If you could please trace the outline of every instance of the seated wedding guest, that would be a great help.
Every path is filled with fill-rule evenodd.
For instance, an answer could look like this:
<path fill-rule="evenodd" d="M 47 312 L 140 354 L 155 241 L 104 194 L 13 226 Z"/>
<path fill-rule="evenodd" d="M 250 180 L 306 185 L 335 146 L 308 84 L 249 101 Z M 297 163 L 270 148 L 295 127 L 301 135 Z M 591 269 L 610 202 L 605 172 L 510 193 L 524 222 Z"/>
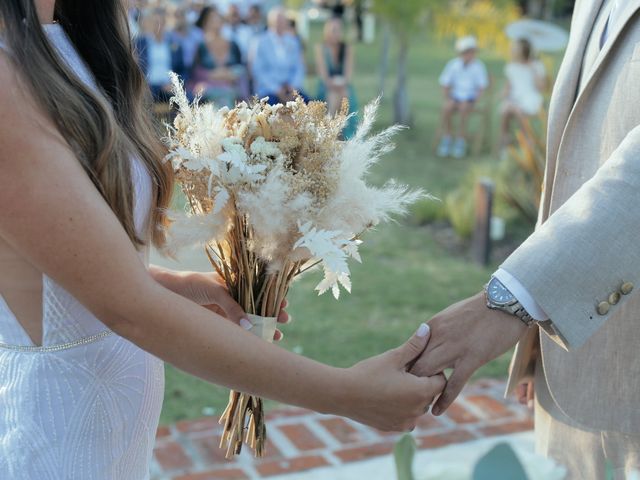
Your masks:
<path fill-rule="evenodd" d="M 288 32 L 289 27 L 287 18 L 284 9 L 277 7 L 269 12 L 268 21 L 269 30 L 261 36 L 257 43 L 254 57 L 251 65 L 254 82 L 255 93 L 260 97 L 268 97 L 270 103 L 284 103 L 295 98 L 295 92 L 299 93 L 303 98 L 308 99 L 303 90 L 305 75 L 305 67 L 302 49 L 298 40 Z"/>
<path fill-rule="evenodd" d="M 437 150 L 437 156 L 442 157 L 452 156 L 456 158 L 463 158 L 466 154 L 466 128 L 468 118 L 473 109 L 475 104 L 489 84 L 489 79 L 484 63 L 476 58 L 477 42 L 473 36 L 468 36 L 459 39 L 456 44 L 457 57 L 448 62 L 438 81 L 444 89 L 445 102 L 442 114 L 442 129 L 443 135 Z M 454 139 L 452 128 L 452 121 L 454 114 L 459 114 L 459 125 Z"/>
<path fill-rule="evenodd" d="M 173 39 L 171 35 L 166 31 L 166 11 L 161 8 L 154 8 L 143 13 L 141 34 L 136 39 L 136 44 L 140 66 L 145 74 L 148 83 L 150 87 L 155 101 L 164 103 L 168 102 L 171 96 L 171 86 L 169 72 L 173 71 L 179 75 L 184 75 L 184 59 L 181 45 Z"/>
<path fill-rule="evenodd" d="M 260 4 L 253 3 L 249 6 L 248 13 L 246 18 L 246 22 L 247 26 L 251 29 L 253 34 L 256 35 L 262 34 L 266 29 L 266 26 L 262 11 Z"/>
<path fill-rule="evenodd" d="M 340 18 L 334 17 L 327 21 L 324 27 L 324 42 L 316 46 L 316 65 L 319 78 L 318 99 L 327 102 L 329 114 L 335 114 L 340 109 L 344 98 L 348 100 L 350 113 L 357 112 L 357 100 L 353 86 L 351 82 L 354 63 L 354 49 L 344 41 L 343 24 Z M 357 125 L 357 118 L 353 115 L 343 132 L 344 138 L 350 138 L 353 134 Z"/>
<path fill-rule="evenodd" d="M 224 19 L 214 7 L 205 7 L 196 25 L 203 31 L 204 37 L 196 52 L 190 77 L 188 88 L 195 94 L 201 94 L 204 100 L 214 102 L 220 106 L 233 106 L 238 99 L 247 99 L 249 95 L 246 69 L 243 64 L 240 50 L 235 43 L 224 38 L 222 31 Z"/>
<path fill-rule="evenodd" d="M 232 0 L 208 0 L 206 4 L 208 6 L 210 6 L 216 9 L 221 15 L 225 16 L 227 14 L 230 4 L 231 6 Z"/>
<path fill-rule="evenodd" d="M 141 2 L 138 0 L 129 0 L 128 5 L 128 21 L 130 32 L 133 39 L 140 33 L 140 27 L 139 22 L 141 14 Z"/>
<path fill-rule="evenodd" d="M 205 6 L 205 0 L 187 0 L 183 3 L 186 9 L 186 17 L 189 24 L 194 25 L 197 21 L 201 14 L 201 13 Z"/>
<path fill-rule="evenodd" d="M 227 22 L 224 26 L 223 31 L 223 35 L 230 41 L 234 42 L 240 49 L 242 56 L 243 62 L 247 63 L 248 54 L 252 39 L 254 35 L 253 30 L 247 25 L 243 21 L 239 6 L 236 4 L 231 4 L 228 9 L 228 12 L 226 18 Z"/>
<path fill-rule="evenodd" d="M 521 122 L 528 116 L 534 116 L 539 113 L 543 105 L 543 93 L 547 83 L 546 73 L 544 65 L 533 57 L 532 47 L 530 42 L 524 38 L 513 42 L 511 51 L 512 61 L 505 66 L 505 74 L 507 81 L 504 94 L 505 98 L 501 108 L 501 123 L 500 146 L 503 150 L 508 144 L 510 125 L 514 119 Z"/>
<path fill-rule="evenodd" d="M 171 33 L 174 41 L 181 45 L 183 53 L 185 76 L 189 74 L 193 66 L 193 62 L 198 48 L 204 38 L 202 30 L 188 21 L 187 14 L 187 10 L 183 7 L 179 7 L 174 14 L 174 27 Z"/>
<path fill-rule="evenodd" d="M 302 50 L 304 56 L 304 51 L 306 50 L 306 46 L 304 40 L 298 31 L 298 25 L 297 21 L 296 14 L 289 14 L 287 17 L 287 33 L 294 37 L 298 42 Z"/>

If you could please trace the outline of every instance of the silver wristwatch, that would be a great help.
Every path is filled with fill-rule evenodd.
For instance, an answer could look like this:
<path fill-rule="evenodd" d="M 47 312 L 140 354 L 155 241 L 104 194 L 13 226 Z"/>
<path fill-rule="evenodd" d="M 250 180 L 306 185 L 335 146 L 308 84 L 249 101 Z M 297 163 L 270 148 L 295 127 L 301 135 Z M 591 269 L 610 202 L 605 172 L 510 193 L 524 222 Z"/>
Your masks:
<path fill-rule="evenodd" d="M 529 327 L 533 326 L 536 322 L 529 314 L 522 305 L 515 297 L 496 277 L 493 277 L 485 287 L 485 295 L 488 308 L 501 311 L 517 317 Z"/>

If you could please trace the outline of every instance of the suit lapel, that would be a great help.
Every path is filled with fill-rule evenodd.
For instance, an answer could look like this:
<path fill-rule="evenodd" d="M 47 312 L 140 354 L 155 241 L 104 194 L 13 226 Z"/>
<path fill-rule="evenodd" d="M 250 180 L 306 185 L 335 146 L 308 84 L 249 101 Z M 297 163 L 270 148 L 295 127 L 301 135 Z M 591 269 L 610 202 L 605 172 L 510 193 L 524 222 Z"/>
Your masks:
<path fill-rule="evenodd" d="M 540 221 L 548 219 L 551 199 L 551 192 L 555 175 L 558 150 L 570 115 L 575 103 L 583 58 L 590 35 L 604 0 L 588 0 L 585 5 L 584 1 L 574 13 L 577 17 L 572 25 L 570 40 L 557 76 L 550 103 L 547 139 L 547 163 L 545 171 L 543 198 L 541 204 Z"/>
<path fill-rule="evenodd" d="M 594 64 L 588 73 L 584 83 L 584 87 L 578 96 L 575 103 L 578 104 L 583 96 L 584 92 L 586 92 L 596 76 L 603 66 L 604 61 L 615 45 L 620 35 L 633 15 L 640 9 L 640 0 L 628 0 L 625 2 L 621 2 L 621 6 L 622 10 L 619 17 L 613 26 L 609 31 L 608 39 L 598 55 Z"/>

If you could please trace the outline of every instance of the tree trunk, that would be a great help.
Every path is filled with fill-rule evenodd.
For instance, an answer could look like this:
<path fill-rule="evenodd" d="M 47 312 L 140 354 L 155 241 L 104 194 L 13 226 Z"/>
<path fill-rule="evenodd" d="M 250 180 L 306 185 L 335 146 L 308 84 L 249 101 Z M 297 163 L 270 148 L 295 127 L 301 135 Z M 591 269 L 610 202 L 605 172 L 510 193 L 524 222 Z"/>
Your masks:
<path fill-rule="evenodd" d="M 543 17 L 544 8 L 546 3 L 545 0 L 527 0 L 526 7 L 526 14 L 530 17 L 540 19 Z"/>
<path fill-rule="evenodd" d="M 356 0 L 354 8 L 355 12 L 355 22 L 357 30 L 357 39 L 359 43 L 363 43 L 363 26 L 364 4 L 364 0 Z"/>
<path fill-rule="evenodd" d="M 394 98 L 394 119 L 395 123 L 408 126 L 412 123 L 408 92 L 407 77 L 408 54 L 409 48 L 409 41 L 405 38 L 400 38 L 399 46 L 397 83 Z"/>
<path fill-rule="evenodd" d="M 385 23 L 384 28 L 383 39 L 383 43 L 381 53 L 379 75 L 379 83 L 378 90 L 380 96 L 384 95 L 386 84 L 386 79 L 388 71 L 389 57 L 390 52 L 391 34 L 389 25 Z"/>
<path fill-rule="evenodd" d="M 547 0 L 545 3 L 543 17 L 546 21 L 552 21 L 555 15 L 555 8 L 557 1 L 555 0 Z"/>

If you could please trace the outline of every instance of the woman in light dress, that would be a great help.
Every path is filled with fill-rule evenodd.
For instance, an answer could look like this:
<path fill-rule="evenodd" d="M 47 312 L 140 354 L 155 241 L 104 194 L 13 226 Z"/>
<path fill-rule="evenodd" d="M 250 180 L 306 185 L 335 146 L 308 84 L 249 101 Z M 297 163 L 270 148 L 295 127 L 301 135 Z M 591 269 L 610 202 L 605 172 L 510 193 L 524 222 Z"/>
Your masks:
<path fill-rule="evenodd" d="M 164 380 L 163 360 L 207 381 L 326 413 L 342 415 L 385 430 L 409 430 L 445 383 L 441 378 L 417 378 L 407 373 L 406 366 L 425 348 L 429 332 L 425 325 L 402 347 L 349 368 L 330 367 L 293 354 L 261 340 L 238 326 L 244 315 L 212 275 L 165 271 L 147 264 L 149 244 L 161 245 L 165 210 L 172 190 L 172 179 L 147 112 L 149 93 L 133 54 L 125 9 L 121 0 L 1 0 L 0 5 L 0 347 L 0 478 L 16 480 L 147 480 L 163 396 Z"/>
<path fill-rule="evenodd" d="M 505 86 L 504 99 L 501 110 L 500 148 L 504 149 L 510 142 L 510 128 L 514 120 L 520 124 L 528 117 L 536 116 L 541 111 L 544 101 L 543 93 L 547 86 L 547 78 L 544 66 L 540 61 L 534 58 L 531 43 L 526 39 L 520 39 L 513 42 L 511 50 L 511 61 L 505 67 L 505 74 L 507 81 Z"/>

